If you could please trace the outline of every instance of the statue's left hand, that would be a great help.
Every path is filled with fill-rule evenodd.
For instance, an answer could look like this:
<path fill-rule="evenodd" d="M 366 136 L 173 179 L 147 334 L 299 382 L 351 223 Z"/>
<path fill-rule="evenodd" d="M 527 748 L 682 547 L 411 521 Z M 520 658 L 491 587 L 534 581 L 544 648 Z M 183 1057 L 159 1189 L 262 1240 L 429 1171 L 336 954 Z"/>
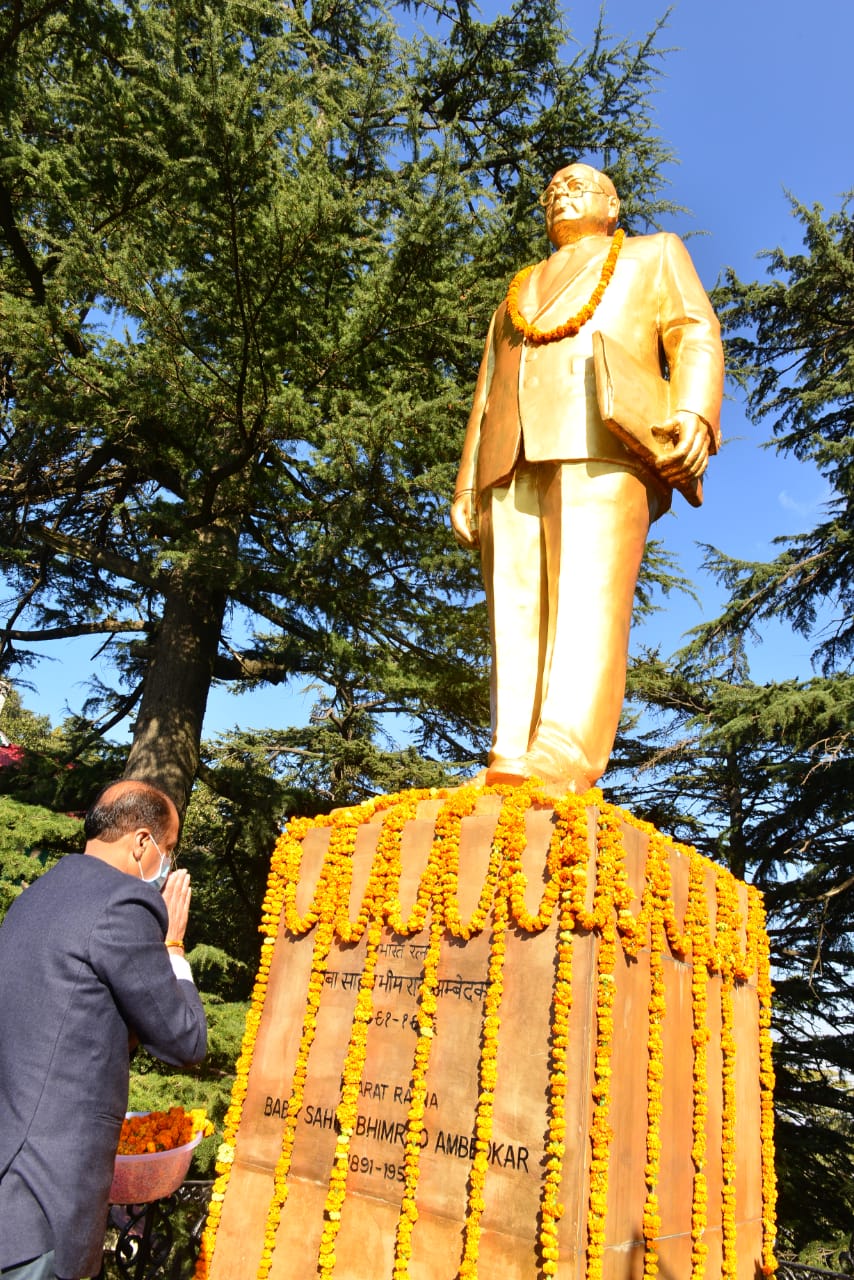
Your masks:
<path fill-rule="evenodd" d="M 672 453 L 658 467 L 659 474 L 671 484 L 701 476 L 707 467 L 709 454 L 708 426 L 698 415 L 688 411 L 678 411 L 659 429 L 662 435 L 669 435 L 673 441 Z"/>

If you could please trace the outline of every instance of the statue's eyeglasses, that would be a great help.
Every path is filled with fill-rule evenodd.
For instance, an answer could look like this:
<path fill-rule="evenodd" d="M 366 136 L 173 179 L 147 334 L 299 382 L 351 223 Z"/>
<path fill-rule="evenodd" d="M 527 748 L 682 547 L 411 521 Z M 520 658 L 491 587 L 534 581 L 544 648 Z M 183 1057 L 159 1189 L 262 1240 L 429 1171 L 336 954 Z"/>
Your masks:
<path fill-rule="evenodd" d="M 551 184 L 539 198 L 539 204 L 546 209 L 560 193 L 575 196 L 591 193 L 605 195 L 604 191 L 597 186 L 588 186 L 576 181 L 571 181 Z"/>

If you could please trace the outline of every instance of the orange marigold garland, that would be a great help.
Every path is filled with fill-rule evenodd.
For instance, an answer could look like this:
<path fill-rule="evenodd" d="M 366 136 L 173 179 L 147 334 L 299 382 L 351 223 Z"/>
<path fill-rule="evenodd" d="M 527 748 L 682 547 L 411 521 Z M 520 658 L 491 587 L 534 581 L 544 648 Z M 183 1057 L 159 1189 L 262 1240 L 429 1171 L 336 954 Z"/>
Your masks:
<path fill-rule="evenodd" d="M 694 849 L 690 849 L 689 900 L 685 926 L 691 940 L 692 963 L 691 976 L 693 1032 L 693 1136 L 691 1153 L 694 1166 L 691 1230 L 692 1250 L 691 1255 L 692 1267 L 691 1280 L 705 1280 L 705 1265 L 708 1248 L 704 1240 L 708 1213 L 708 1194 L 706 1170 L 706 1129 L 708 1086 L 707 1064 L 709 1035 L 707 1009 L 708 968 L 710 956 L 709 926 L 704 864 Z"/>
<path fill-rule="evenodd" d="M 739 936 L 741 924 L 735 883 L 728 873 L 720 868 L 716 875 L 716 914 L 717 964 L 720 974 L 720 989 L 722 1094 L 721 1143 L 722 1167 L 721 1209 L 722 1229 L 722 1280 L 737 1280 L 736 1223 L 736 1094 L 735 1086 L 736 1044 L 734 1029 L 734 989 L 739 958 Z"/>
<path fill-rule="evenodd" d="M 524 816 L 531 803 L 531 784 L 511 789 L 505 797 L 493 839 L 487 881 L 492 883 L 493 919 L 482 1026 L 481 1050 L 478 1071 L 478 1098 L 475 1114 L 475 1152 L 470 1171 L 462 1258 L 457 1280 L 473 1280 L 477 1275 L 481 1217 L 485 1206 L 484 1193 L 493 1123 L 497 1070 L 498 1042 L 509 907 L 509 881 L 513 868 L 520 860 L 526 841 Z"/>
<path fill-rule="evenodd" d="M 663 1026 L 666 1011 L 664 977 L 664 957 L 666 944 L 665 911 L 671 892 L 670 872 L 662 838 L 655 832 L 649 835 L 647 870 L 647 894 L 650 905 L 650 992 L 648 1009 L 647 1084 L 647 1123 L 645 1177 L 647 1191 L 643 1213 L 644 1261 L 643 1280 L 655 1280 L 658 1275 L 658 1256 L 656 1241 L 661 1229 L 658 1192 L 661 1152 L 661 1124 L 663 1112 L 663 1085 L 664 1071 Z"/>
<path fill-rule="evenodd" d="M 555 807 L 556 818 L 565 820 L 569 847 L 566 856 L 568 885 L 573 917 L 578 928 L 586 932 L 592 932 L 600 922 L 595 895 L 592 905 L 588 909 L 588 868 L 590 861 L 590 834 L 589 815 L 586 805 L 579 805 L 575 797 L 567 796 L 556 802 Z M 593 790 L 587 796 L 588 803 L 601 807 L 601 792 Z"/>
<path fill-rule="evenodd" d="M 599 791 L 555 801 L 555 828 L 547 856 L 547 875 L 538 912 L 527 911 L 523 865 L 526 809 L 543 796 L 534 782 L 518 788 L 488 788 L 503 799 L 485 881 L 471 920 L 461 920 L 458 899 L 460 829 L 483 790 L 470 785 L 451 792 L 411 792 L 380 798 L 334 815 L 293 821 L 275 848 L 262 925 L 265 939 L 217 1166 L 218 1173 L 196 1273 L 199 1280 L 208 1275 L 269 976 L 272 945 L 281 922 L 295 936 L 316 929 L 307 1003 L 258 1275 L 268 1277 L 281 1213 L 329 952 L 334 938 L 355 942 L 368 931 L 367 952 L 342 1079 L 338 1145 L 329 1183 L 318 1273 L 327 1280 L 334 1275 L 334 1243 L 346 1190 L 347 1151 L 356 1115 L 372 1001 L 373 974 L 383 924 L 404 937 L 430 928 L 422 981 L 404 1154 L 404 1186 L 394 1252 L 394 1280 L 406 1280 L 411 1254 L 430 1050 L 436 1029 L 439 954 L 444 929 L 463 939 L 483 929 L 491 911 L 493 921 L 480 1062 L 475 1156 L 470 1179 L 461 1278 L 477 1276 L 479 1235 L 497 1076 L 497 1051 L 507 924 L 529 933 L 547 928 L 558 906 L 556 974 L 552 996 L 546 1153 L 538 1238 L 542 1276 L 557 1274 L 559 1203 L 565 1136 L 565 1104 L 573 930 L 598 931 L 597 1013 L 588 1231 L 588 1280 L 601 1276 L 607 1194 L 611 1052 L 617 939 L 629 957 L 650 941 L 650 967 L 644 1280 L 658 1277 L 656 1241 L 660 1228 L 657 1191 L 661 1141 L 665 948 L 691 958 L 694 1062 L 692 1280 L 704 1278 L 706 1205 L 707 982 L 710 973 L 720 971 L 723 1057 L 724 1276 L 734 1276 L 734 1043 L 731 1005 L 733 984 L 759 972 L 763 1214 L 763 1275 L 774 1273 L 773 1077 L 770 1031 L 770 968 L 761 895 L 749 889 L 745 946 L 735 884 L 725 871 L 717 871 L 716 930 L 711 936 L 705 881 L 708 864 L 692 850 L 679 849 L 689 860 L 689 898 L 684 925 L 675 918 L 668 856 L 675 846 L 647 825 L 603 802 Z M 403 919 L 400 898 L 402 832 L 422 799 L 439 795 L 445 801 L 436 822 L 434 843 L 409 916 Z M 367 887 L 355 919 L 349 917 L 352 858 L 358 827 L 379 811 L 385 811 Z M 329 848 L 309 907 L 301 915 L 295 906 L 304 838 L 312 828 L 331 826 Z M 646 882 L 638 915 L 634 916 L 621 833 L 621 823 L 641 828 L 649 838 Z M 589 877 L 589 806 L 598 809 L 596 886 Z"/>
<path fill-rule="evenodd" d="M 771 1004 L 773 988 L 771 983 L 769 941 L 765 925 L 765 913 L 760 893 L 752 885 L 749 889 L 749 905 L 748 918 L 757 947 L 757 987 L 759 1002 L 760 1129 L 762 1180 L 762 1274 L 773 1277 L 777 1269 L 775 1253 L 777 1187 L 774 1157 L 774 1111 L 773 1094 L 775 1079 L 772 1057 L 771 1018 Z"/>
<path fill-rule="evenodd" d="M 325 1221 L 319 1249 L 319 1274 L 322 1280 L 331 1280 L 335 1261 L 334 1247 L 345 1197 L 350 1144 L 356 1125 L 360 1087 L 366 1058 L 368 1029 L 373 1016 L 373 990 L 378 951 L 382 936 L 382 891 L 374 884 L 370 904 L 372 915 L 368 929 L 367 945 L 350 1038 L 342 1073 L 341 1099 L 336 1110 L 338 1133 L 324 1212 Z"/>
<path fill-rule="evenodd" d="M 206 1280 L 215 1245 L 225 1195 L 234 1157 L 234 1145 L 242 1114 L 257 1034 L 266 997 L 274 944 L 280 918 L 285 908 L 286 874 L 287 863 L 296 857 L 297 875 L 301 853 L 301 840 L 307 831 L 320 823 L 303 819 L 295 821 L 277 843 L 273 856 L 267 890 L 262 907 L 261 932 L 265 935 L 239 1054 L 235 1068 L 235 1078 L 229 1106 L 224 1119 L 222 1141 L 217 1153 L 216 1172 L 206 1223 L 201 1236 L 199 1254 L 194 1273 L 195 1280 Z"/>
<path fill-rule="evenodd" d="M 567 1086 L 567 1063 L 570 1015 L 572 1006 L 573 915 L 568 884 L 560 890 L 559 901 L 557 961 L 551 1008 L 550 1034 L 548 1127 L 545 1154 L 545 1176 L 541 1195 L 539 1240 L 542 1274 L 546 1277 L 557 1276 L 559 1257 L 558 1225 L 564 1208 L 559 1199 L 565 1153 L 566 1125 L 565 1103 Z M 554 882 L 559 883 L 562 878 L 555 875 Z"/>
<path fill-rule="evenodd" d="M 393 1272 L 393 1280 L 404 1280 L 408 1277 L 412 1235 L 417 1216 L 416 1197 L 420 1164 L 421 1142 L 426 1100 L 426 1081 L 434 1034 L 437 1005 L 439 957 L 444 928 L 440 878 L 441 844 L 434 842 L 425 879 L 430 901 L 430 934 L 419 998 L 418 1026 L 411 1079 L 412 1099 L 408 1110 L 404 1145 L 404 1189 L 396 1227 Z"/>
<path fill-rule="evenodd" d="M 601 1280 L 604 1251 L 608 1192 L 610 1147 L 613 1135 L 609 1120 L 611 1072 L 611 1049 L 613 1041 L 613 1014 L 617 933 L 615 914 L 615 893 L 618 877 L 617 867 L 623 862 L 623 848 L 618 813 L 604 805 L 598 812 L 598 859 L 594 914 L 600 935 L 597 958 L 596 1009 L 596 1042 L 594 1060 L 593 1109 L 590 1132 L 590 1191 L 588 1211 L 587 1280 Z"/>
<path fill-rule="evenodd" d="M 524 268 L 515 275 L 509 286 L 506 301 L 508 315 L 514 328 L 533 344 L 544 344 L 576 335 L 594 314 L 612 278 L 626 233 L 621 229 L 614 234 L 598 283 L 587 303 L 573 316 L 563 323 L 549 330 L 543 330 L 525 320 L 518 308 L 518 297 L 521 284 L 532 273 L 536 263 Z"/>

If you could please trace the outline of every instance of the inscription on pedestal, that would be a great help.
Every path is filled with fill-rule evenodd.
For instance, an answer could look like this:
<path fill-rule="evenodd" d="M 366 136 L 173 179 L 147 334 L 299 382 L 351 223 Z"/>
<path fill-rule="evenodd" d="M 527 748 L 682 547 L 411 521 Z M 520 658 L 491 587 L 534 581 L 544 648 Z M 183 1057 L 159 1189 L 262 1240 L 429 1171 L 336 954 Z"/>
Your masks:
<path fill-rule="evenodd" d="M 420 1131 L 415 1221 L 408 1280 L 454 1280 L 460 1268 L 477 1143 L 476 1123 L 491 944 L 490 924 L 465 942 L 443 934 L 432 1027 L 420 1006 L 429 932 L 402 938 L 385 927 L 377 953 L 355 1117 L 346 1150 L 346 1193 L 335 1221 L 335 1274 L 343 1280 L 391 1280 L 406 1173 L 405 1154 L 413 1095 L 413 1061 L 425 1024 L 431 1035 Z M 505 1280 L 535 1280 L 543 1274 L 538 1234 L 548 1158 L 552 999 L 555 991 L 558 922 L 538 932 L 509 926 L 502 975 L 494 1094 L 488 1089 L 489 1132 L 477 1247 L 480 1276 Z M 314 932 L 296 939 L 279 930 L 210 1273 L 211 1280 L 255 1277 L 269 1231 L 267 1216 L 290 1106 L 314 956 Z M 356 945 L 333 941 L 323 969 L 321 994 L 289 1160 L 286 1203 L 274 1235 L 270 1280 L 303 1280 L 314 1273 L 328 1220 L 327 1198 L 339 1140 L 342 1079 L 368 952 L 365 935 Z M 612 984 L 607 1210 L 603 1246 L 602 1280 L 634 1280 L 643 1274 L 649 1018 L 652 976 L 648 944 L 629 957 L 618 945 Z M 591 1188 L 591 1137 L 596 1075 L 599 933 L 577 927 L 573 933 L 563 1109 L 565 1117 L 557 1242 L 560 1280 L 582 1280 L 586 1276 Z M 686 1275 L 692 1270 L 692 967 L 666 952 L 663 957 L 663 1077 L 657 1245 L 660 1275 Z M 735 998 L 738 1163 L 736 1196 L 738 1280 L 753 1280 L 762 1251 L 762 1223 L 756 986 L 744 983 Z M 707 984 L 707 1177 L 706 1280 L 722 1274 L 721 979 L 712 975 Z M 465 920 L 474 911 L 484 880 L 502 797 L 485 795 L 460 831 L 459 915 Z M 429 802 L 403 832 L 400 900 L 403 919 L 410 912 L 431 846 L 440 802 Z M 524 855 L 528 911 L 538 909 L 554 817 L 543 809 L 527 812 Z M 313 830 L 305 841 L 297 909 L 307 911 L 329 842 L 329 830 Z M 365 890 L 380 828 L 375 820 L 358 831 L 350 903 L 351 920 Z M 637 914 L 646 883 L 646 837 L 625 829 L 624 867 Z M 683 919 L 688 896 L 688 861 L 674 850 L 670 857 L 673 909 Z M 590 841 L 586 909 L 590 911 L 597 877 L 594 844 Z M 714 921 L 716 873 L 710 863 L 704 886 Z"/>

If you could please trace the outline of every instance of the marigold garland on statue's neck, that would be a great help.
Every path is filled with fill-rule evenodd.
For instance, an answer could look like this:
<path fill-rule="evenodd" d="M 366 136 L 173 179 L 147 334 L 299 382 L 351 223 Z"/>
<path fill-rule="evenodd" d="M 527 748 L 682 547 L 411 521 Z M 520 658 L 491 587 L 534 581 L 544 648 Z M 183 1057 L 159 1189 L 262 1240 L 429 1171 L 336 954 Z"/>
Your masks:
<path fill-rule="evenodd" d="M 519 310 L 518 299 L 520 288 L 525 279 L 534 271 L 537 264 L 533 264 L 522 269 L 515 275 L 509 286 L 506 298 L 507 312 L 513 327 L 531 343 L 541 345 L 576 335 L 591 318 L 599 305 L 612 278 L 625 237 L 625 232 L 621 229 L 615 232 L 597 284 L 587 303 L 573 316 L 563 323 L 548 330 L 543 330 L 526 320 Z"/>
<path fill-rule="evenodd" d="M 567 1071 L 574 934 L 597 933 L 594 1111 L 590 1134 L 587 1280 L 601 1276 L 608 1208 L 609 1111 L 617 944 L 629 958 L 650 947 L 647 1061 L 646 1199 L 643 1212 L 644 1280 L 658 1280 L 659 1194 L 663 1097 L 664 960 L 667 952 L 692 961 L 693 1107 L 692 1280 L 705 1280 L 707 1207 L 708 980 L 719 973 L 722 1029 L 722 1277 L 735 1277 L 735 1080 L 734 987 L 756 975 L 759 1002 L 760 1122 L 763 1215 L 762 1274 L 773 1275 L 776 1189 L 773 1158 L 773 1074 L 770 1029 L 770 963 L 761 894 L 748 887 L 746 922 L 739 911 L 737 885 L 727 871 L 714 867 L 716 908 L 714 936 L 710 924 L 706 881 L 713 864 L 603 801 L 599 791 L 554 801 L 554 827 L 546 859 L 546 879 L 536 913 L 526 906 L 527 879 L 523 870 L 527 811 L 545 799 L 536 781 L 521 786 L 404 792 L 319 818 L 292 820 L 274 852 L 261 926 L 265 939 L 217 1162 L 217 1175 L 195 1276 L 207 1278 L 233 1162 L 254 1048 L 268 987 L 275 938 L 282 927 L 297 938 L 315 930 L 306 1003 L 257 1276 L 265 1280 L 272 1266 L 331 946 L 365 939 L 365 957 L 342 1075 L 337 1115 L 339 1132 L 329 1177 L 318 1261 L 318 1276 L 331 1280 L 335 1273 L 335 1241 L 347 1202 L 348 1155 L 356 1120 L 373 1006 L 374 974 L 383 927 L 404 938 L 430 930 L 421 982 L 404 1146 L 403 1187 L 394 1246 L 393 1280 L 408 1280 L 413 1245 L 430 1052 L 437 1033 L 440 948 L 445 931 L 462 941 L 482 932 L 492 920 L 478 1077 L 478 1101 L 459 1278 L 475 1280 L 496 1093 L 499 1036 L 507 930 L 540 933 L 557 917 L 555 976 L 551 995 L 547 1125 L 537 1245 L 541 1276 L 558 1275 L 560 1192 L 565 1152 Z M 459 902 L 460 830 L 483 794 L 498 795 L 501 805 L 484 882 L 470 920 L 462 920 Z M 402 833 L 426 799 L 442 801 L 429 858 L 418 884 L 414 905 L 405 919 L 400 899 Z M 359 828 L 379 812 L 383 818 L 365 891 L 354 919 L 350 914 L 354 846 Z M 329 845 L 307 910 L 297 910 L 304 838 L 310 831 L 329 827 Z M 623 826 L 635 827 L 648 838 L 645 883 L 636 917 L 622 836 Z M 689 860 L 688 902 L 683 923 L 677 920 L 668 858 L 675 850 Z M 590 806 L 596 811 L 596 860 L 590 860 Z"/>

